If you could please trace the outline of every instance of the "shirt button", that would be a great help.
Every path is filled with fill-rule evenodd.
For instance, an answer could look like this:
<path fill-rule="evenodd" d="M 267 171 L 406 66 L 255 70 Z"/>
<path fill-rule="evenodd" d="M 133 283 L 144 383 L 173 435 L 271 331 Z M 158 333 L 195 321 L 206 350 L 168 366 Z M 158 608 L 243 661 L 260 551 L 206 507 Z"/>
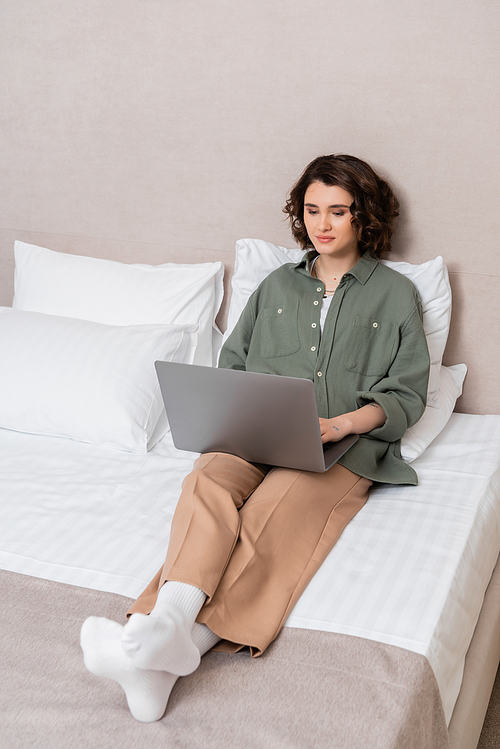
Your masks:
<path fill-rule="evenodd" d="M 317 287 L 317 290 L 318 292 L 322 292 L 322 288 L 321 287 Z"/>
<path fill-rule="evenodd" d="M 316 323 L 312 323 L 311 327 L 314 328 L 318 327 L 317 326 L 317 325 Z"/>
<path fill-rule="evenodd" d="M 279 315 L 281 312 L 282 314 L 282 309 L 281 308 L 279 309 L 278 310 Z"/>
<path fill-rule="evenodd" d="M 315 348 L 317 347 L 313 346 L 311 347 L 311 351 L 315 351 L 317 349 Z"/>
<path fill-rule="evenodd" d="M 317 300 L 315 300 L 313 304 L 316 306 L 319 305 L 319 301 Z"/>
<path fill-rule="evenodd" d="M 378 327 L 378 323 L 376 322 L 373 323 L 373 328 L 377 328 Z"/>
<path fill-rule="evenodd" d="M 320 377 L 322 376 L 322 372 L 320 370 L 317 374 L 319 378 Z"/>

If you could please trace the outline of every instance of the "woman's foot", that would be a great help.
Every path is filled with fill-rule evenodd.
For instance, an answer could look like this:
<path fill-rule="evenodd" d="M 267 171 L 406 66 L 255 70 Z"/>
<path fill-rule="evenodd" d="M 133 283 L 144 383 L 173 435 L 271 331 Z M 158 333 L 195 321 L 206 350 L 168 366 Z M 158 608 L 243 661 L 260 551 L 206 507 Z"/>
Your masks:
<path fill-rule="evenodd" d="M 153 611 L 149 616 L 138 613 L 132 615 L 123 629 L 122 640 L 122 646 L 125 653 L 138 668 L 159 671 L 165 671 L 180 676 L 184 676 L 193 672 L 200 664 L 200 651 L 193 642 L 191 633 L 192 625 L 188 628 L 183 616 L 173 607 L 170 611 L 163 611 L 160 615 Z"/>
<path fill-rule="evenodd" d="M 125 693 L 130 711 L 137 720 L 143 722 L 151 722 L 159 720 L 163 715 L 173 687 L 178 677 L 174 674 L 159 670 L 142 669 L 136 666 L 123 650 L 122 645 L 123 626 L 106 618 L 90 617 L 84 622 L 81 632 L 81 645 L 84 655 L 85 666 L 93 674 L 114 680 L 121 686 Z"/>
<path fill-rule="evenodd" d="M 154 608 L 148 616 L 138 613 L 132 615 L 123 630 L 122 645 L 125 652 L 138 668 L 165 671 L 182 676 L 190 674 L 200 665 L 200 650 L 193 641 L 193 627 L 197 615 L 206 600 L 206 595 L 202 590 L 189 584 L 175 581 L 168 581 L 160 588 Z"/>

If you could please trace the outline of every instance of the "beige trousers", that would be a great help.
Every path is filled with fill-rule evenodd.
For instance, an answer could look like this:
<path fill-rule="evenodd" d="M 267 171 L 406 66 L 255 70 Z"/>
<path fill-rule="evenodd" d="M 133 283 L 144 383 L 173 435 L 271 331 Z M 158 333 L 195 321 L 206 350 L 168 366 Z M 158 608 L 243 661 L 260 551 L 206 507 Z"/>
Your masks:
<path fill-rule="evenodd" d="M 207 600 L 196 620 L 205 624 L 224 641 L 217 648 L 232 653 L 244 646 L 249 646 L 253 655 L 260 655 L 276 637 L 300 595 L 333 546 L 348 523 L 366 502 L 371 482 L 336 464 L 323 474 L 283 468 L 273 468 L 268 472 L 235 456 L 223 453 L 208 453 L 198 458 L 191 473 L 186 477 L 172 523 L 170 540 L 164 565 L 129 611 L 149 614 L 155 603 L 159 589 L 168 580 L 186 582 L 201 589 L 207 594 Z"/>

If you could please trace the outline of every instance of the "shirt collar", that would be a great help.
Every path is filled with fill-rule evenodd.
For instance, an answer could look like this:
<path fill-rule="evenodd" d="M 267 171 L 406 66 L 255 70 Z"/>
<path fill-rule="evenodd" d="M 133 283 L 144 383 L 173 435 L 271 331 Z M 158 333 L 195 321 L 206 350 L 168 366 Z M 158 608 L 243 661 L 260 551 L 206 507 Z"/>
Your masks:
<path fill-rule="evenodd" d="M 369 254 L 365 253 L 360 258 L 354 267 L 348 273 L 352 275 L 363 285 L 365 285 L 377 266 L 379 261 Z"/>
<path fill-rule="evenodd" d="M 365 285 L 377 266 L 379 261 L 367 253 L 366 253 L 360 257 L 360 258 L 356 264 L 346 275 L 352 275 L 363 285 Z M 308 256 L 306 252 L 305 256 L 293 267 L 303 270 L 307 275 L 309 274 L 308 265 Z"/>

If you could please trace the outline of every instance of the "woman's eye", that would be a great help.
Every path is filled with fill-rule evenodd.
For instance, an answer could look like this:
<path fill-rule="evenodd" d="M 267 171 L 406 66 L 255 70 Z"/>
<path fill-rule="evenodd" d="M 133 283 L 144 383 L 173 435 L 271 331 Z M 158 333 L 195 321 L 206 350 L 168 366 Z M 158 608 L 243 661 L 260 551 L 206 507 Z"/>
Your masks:
<path fill-rule="evenodd" d="M 334 215 L 338 217 L 341 217 L 345 215 L 345 212 L 334 212 Z"/>

